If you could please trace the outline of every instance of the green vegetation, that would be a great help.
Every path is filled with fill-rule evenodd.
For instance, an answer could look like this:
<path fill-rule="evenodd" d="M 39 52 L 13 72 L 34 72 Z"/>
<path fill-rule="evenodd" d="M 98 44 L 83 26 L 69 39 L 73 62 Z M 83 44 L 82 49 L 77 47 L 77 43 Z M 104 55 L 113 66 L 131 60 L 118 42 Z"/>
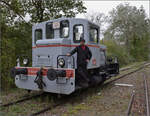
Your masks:
<path fill-rule="evenodd" d="M 83 2 L 80 0 L 62 0 L 64 1 L 56 0 L 27 0 L 1 0 L 0 3 L 0 37 L 1 43 L 0 47 L 1 51 L 1 59 L 0 63 L 1 63 L 0 69 L 2 73 L 1 84 L 0 84 L 2 89 L 9 89 L 15 87 L 14 84 L 12 77 L 11 79 L 9 73 L 11 68 L 15 66 L 16 64 L 16 60 L 17 56 L 22 55 L 27 55 L 30 59 L 31 62 L 32 44 L 32 25 L 36 23 L 56 18 L 59 18 L 63 16 L 68 17 L 74 17 L 79 13 L 84 13 L 86 9 L 83 5 Z M 29 20 L 27 22 L 25 19 L 26 16 L 30 16 Z"/>
<path fill-rule="evenodd" d="M 78 114 L 78 112 L 84 110 L 88 110 L 89 108 L 90 107 L 85 104 L 77 104 L 79 105 L 71 106 L 72 105 L 67 106 L 68 108 L 67 112 L 62 115 L 63 116 L 68 116 Z"/>
<path fill-rule="evenodd" d="M 117 57 L 121 67 L 122 66 L 123 66 L 128 64 L 134 61 L 134 58 L 132 56 L 128 54 L 126 49 L 125 48 L 125 47 L 119 45 L 113 40 L 108 40 L 104 41 L 104 43 L 107 47 L 107 53 L 108 57 L 114 56 L 112 57 Z"/>
<path fill-rule="evenodd" d="M 150 20 L 147 16 L 143 7 L 142 5 L 139 9 L 134 6 L 130 6 L 127 2 L 127 4 L 120 4 L 110 12 L 109 11 L 109 16 L 105 16 L 104 14 L 98 12 L 96 13 L 88 14 L 86 17 L 93 22 L 99 25 L 101 30 L 100 33 L 102 33 L 103 31 L 104 37 L 100 39 L 104 39 L 100 42 L 103 43 L 107 46 L 107 50 L 108 56 L 117 56 L 119 60 L 121 66 L 126 65 L 133 62 L 144 61 L 149 59 L 149 55 L 150 49 L 149 50 L 150 36 Z M 109 24 L 109 25 L 107 29 L 103 29 L 103 27 L 102 27 L 104 24 L 105 23 Z"/>
<path fill-rule="evenodd" d="M 125 65 L 129 63 L 141 61 L 145 61 L 149 59 L 149 55 L 150 49 L 149 50 L 150 38 L 150 20 L 147 16 L 142 5 L 138 10 L 135 6 L 131 6 L 128 4 L 121 4 L 119 5 L 109 13 L 111 15 L 110 16 L 107 20 L 110 25 L 104 33 L 104 44 L 107 45 L 108 54 L 111 55 L 116 56 L 119 58 L 120 66 Z"/>
<path fill-rule="evenodd" d="M 8 87 L 8 88 L 12 86 L 13 82 L 13 81 L 10 77 L 9 73 L 11 68 L 15 66 L 16 64 L 16 60 L 17 56 L 23 54 L 29 56 L 31 62 L 32 45 L 31 47 L 32 43 L 31 44 L 32 40 L 31 38 L 32 32 L 31 34 L 32 27 L 25 23 L 19 23 L 12 26 L 8 26 L 5 24 L 1 25 L 2 33 L 1 51 L 1 58 L 2 64 L 1 62 L 2 70 L 1 68 L 2 76 L 2 87 Z"/>
<path fill-rule="evenodd" d="M 1 54 L 0 60 L 1 66 L 0 65 L 1 75 L 1 88 L 6 90 L 10 88 L 15 88 L 14 83 L 12 78 L 10 78 L 10 69 L 16 65 L 16 59 L 18 55 L 25 55 L 29 56 L 30 60 L 31 61 L 32 45 L 31 41 L 32 31 L 32 25 L 37 23 L 51 19 L 58 18 L 63 16 L 68 17 L 75 17 L 79 13 L 85 13 L 86 9 L 81 0 L 65 0 L 61 1 L 53 0 L 48 1 L 42 0 L 0 0 L 0 38 L 1 46 L 0 44 Z M 89 19 L 97 24 L 101 27 L 105 23 L 109 23 L 108 28 L 104 32 L 103 42 L 107 47 L 107 52 L 108 56 L 117 56 L 119 60 L 121 66 L 126 65 L 133 62 L 148 60 L 149 59 L 150 25 L 150 19 L 146 17 L 145 11 L 142 6 L 138 10 L 135 6 L 131 6 L 128 4 L 120 4 L 114 9 L 109 13 L 110 17 L 106 17 L 101 13 L 97 13 L 93 16 L 91 15 Z M 30 17 L 27 22 L 25 19 L 26 15 Z"/>

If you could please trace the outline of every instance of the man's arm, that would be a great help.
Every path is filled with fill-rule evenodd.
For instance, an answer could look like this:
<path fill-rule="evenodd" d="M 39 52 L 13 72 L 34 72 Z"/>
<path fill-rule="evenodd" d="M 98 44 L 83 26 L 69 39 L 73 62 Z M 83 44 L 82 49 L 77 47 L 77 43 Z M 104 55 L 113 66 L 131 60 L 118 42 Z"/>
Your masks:
<path fill-rule="evenodd" d="M 67 54 L 67 56 L 71 56 L 77 52 L 77 48 L 78 47 L 74 48 L 71 52 Z"/>

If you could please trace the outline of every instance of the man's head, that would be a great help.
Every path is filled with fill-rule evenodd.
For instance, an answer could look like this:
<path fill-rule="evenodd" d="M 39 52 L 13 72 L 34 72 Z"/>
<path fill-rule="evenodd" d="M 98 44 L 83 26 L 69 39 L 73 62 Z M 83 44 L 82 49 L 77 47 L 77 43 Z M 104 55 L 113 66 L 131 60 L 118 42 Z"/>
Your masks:
<path fill-rule="evenodd" d="M 80 45 L 84 45 L 85 43 L 85 41 L 82 37 L 80 40 Z"/>

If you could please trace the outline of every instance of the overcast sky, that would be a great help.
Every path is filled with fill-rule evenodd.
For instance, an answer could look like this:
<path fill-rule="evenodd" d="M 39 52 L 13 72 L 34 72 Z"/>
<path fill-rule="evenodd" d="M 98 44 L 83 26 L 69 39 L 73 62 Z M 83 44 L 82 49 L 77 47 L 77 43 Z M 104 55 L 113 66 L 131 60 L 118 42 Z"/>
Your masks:
<path fill-rule="evenodd" d="M 129 5 L 136 6 L 137 8 L 141 7 L 141 5 L 143 6 L 147 15 L 147 17 L 149 17 L 150 19 L 150 1 L 146 0 L 121 0 L 123 1 L 119 0 L 104 0 L 106 1 L 102 0 L 83 0 L 84 4 L 85 5 L 87 9 L 87 13 L 91 13 L 90 14 L 94 12 L 98 12 L 103 13 L 107 16 L 110 14 L 107 14 L 111 11 L 112 11 L 113 8 L 117 8 L 115 7 L 122 3 L 125 4 L 125 3 L 129 3 Z M 109 25 L 105 24 L 101 27 L 101 39 L 103 36 L 102 32 L 107 29 L 108 26 Z M 85 14 L 79 14 L 75 17 L 80 18 L 85 18 Z"/>
<path fill-rule="evenodd" d="M 138 9 L 142 4 L 144 8 L 148 17 L 150 16 L 150 10 L 149 12 L 150 8 L 150 2 L 147 0 L 132 0 L 134 1 L 128 0 L 121 0 L 123 1 L 119 0 L 121 1 L 117 0 L 104 0 L 106 1 L 102 0 L 83 0 L 85 7 L 86 5 L 87 11 L 88 13 L 95 12 L 100 12 L 106 14 L 104 15 L 108 15 L 108 12 L 112 10 L 114 8 L 121 3 L 128 3 L 133 6 L 136 6 Z M 84 14 L 78 14 L 77 17 L 80 18 L 84 18 Z"/>

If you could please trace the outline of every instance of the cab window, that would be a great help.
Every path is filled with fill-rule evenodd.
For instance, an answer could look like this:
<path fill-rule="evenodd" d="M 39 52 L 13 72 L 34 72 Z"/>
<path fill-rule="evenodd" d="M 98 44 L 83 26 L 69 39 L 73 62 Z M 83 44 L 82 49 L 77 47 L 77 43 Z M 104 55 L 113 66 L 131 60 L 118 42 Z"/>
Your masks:
<path fill-rule="evenodd" d="M 46 38 L 49 39 L 53 39 L 54 37 L 54 31 L 52 22 L 50 22 L 46 24 Z"/>
<path fill-rule="evenodd" d="M 89 35 L 90 33 L 89 37 L 90 35 L 89 41 L 93 43 L 98 43 L 98 29 L 96 28 L 91 27 L 90 30 Z"/>
<path fill-rule="evenodd" d="M 63 20 L 65 21 L 61 21 L 60 24 L 60 37 L 63 38 L 67 38 L 69 35 L 69 21 L 67 20 Z"/>
<path fill-rule="evenodd" d="M 37 40 L 41 40 L 42 38 L 42 29 L 36 29 L 35 32 L 35 44 Z"/>
<path fill-rule="evenodd" d="M 83 37 L 84 33 L 84 29 L 83 25 L 75 25 L 73 29 L 73 39 L 75 43 L 79 43 L 81 38 L 85 38 Z"/>

